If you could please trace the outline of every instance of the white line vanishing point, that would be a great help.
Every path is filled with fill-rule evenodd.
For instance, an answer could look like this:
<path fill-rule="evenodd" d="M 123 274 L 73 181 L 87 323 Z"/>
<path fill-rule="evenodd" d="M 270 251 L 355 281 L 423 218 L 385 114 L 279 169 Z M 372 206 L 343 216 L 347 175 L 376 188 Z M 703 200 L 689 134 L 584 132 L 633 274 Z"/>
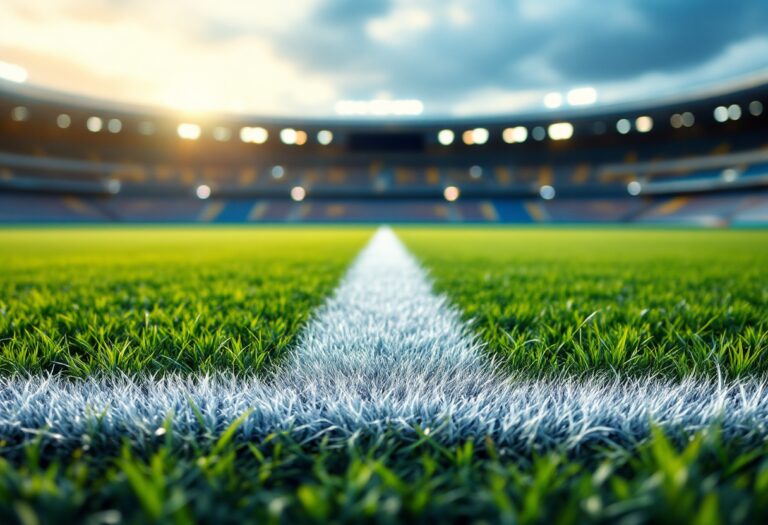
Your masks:
<path fill-rule="evenodd" d="M 489 436 L 499 445 L 521 452 L 557 446 L 572 449 L 593 444 L 632 443 L 649 435 L 651 420 L 671 432 L 698 430 L 719 421 L 727 435 L 759 439 L 768 437 L 768 399 L 764 383 L 752 380 L 724 385 L 690 379 L 675 382 L 658 379 L 584 378 L 527 379 L 502 373 L 483 353 L 479 341 L 468 332 L 457 311 L 435 294 L 425 273 L 388 227 L 380 229 L 357 259 L 332 297 L 319 309 L 301 335 L 296 350 L 265 380 L 224 375 L 208 377 L 127 378 L 72 380 L 52 376 L 0 378 L 0 439 L 18 440 L 42 430 L 49 435 L 75 445 L 85 438 L 92 444 L 125 436 L 139 443 L 155 440 L 154 433 L 172 413 L 174 435 L 189 439 L 218 434 L 245 411 L 253 410 L 239 428 L 238 439 L 258 439 L 278 430 L 293 432 L 300 439 L 346 437 L 356 433 L 376 434 L 388 430 L 398 431 L 406 439 L 416 436 L 415 427 L 430 428 L 434 439 L 447 443 Z"/>

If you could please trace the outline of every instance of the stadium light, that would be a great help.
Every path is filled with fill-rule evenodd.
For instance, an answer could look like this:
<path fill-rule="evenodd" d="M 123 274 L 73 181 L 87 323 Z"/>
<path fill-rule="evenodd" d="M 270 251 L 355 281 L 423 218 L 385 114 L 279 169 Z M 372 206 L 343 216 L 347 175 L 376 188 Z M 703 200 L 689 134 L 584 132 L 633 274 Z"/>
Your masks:
<path fill-rule="evenodd" d="M 29 117 L 29 111 L 27 107 L 23 106 L 15 106 L 11 111 L 11 120 L 18 122 L 22 122 L 26 121 Z"/>
<path fill-rule="evenodd" d="M 542 141 L 546 138 L 547 134 L 547 132 L 545 128 L 541 126 L 537 126 L 532 129 L 531 134 L 532 138 L 537 141 Z"/>
<path fill-rule="evenodd" d="M 550 185 L 542 185 L 539 191 L 539 194 L 543 200 L 553 200 L 556 195 L 555 189 Z"/>
<path fill-rule="evenodd" d="M 649 116 L 639 116 L 635 121 L 635 127 L 639 133 L 647 133 L 651 131 L 654 123 L 652 118 Z"/>
<path fill-rule="evenodd" d="M 25 83 L 28 77 L 28 73 L 26 69 L 18 65 L 0 61 L 0 78 L 15 83 Z"/>
<path fill-rule="evenodd" d="M 306 144 L 308 137 L 306 132 L 302 130 L 297 130 L 296 133 L 295 144 L 299 146 Z"/>
<path fill-rule="evenodd" d="M 103 127 L 103 122 L 101 118 L 94 116 L 92 116 L 87 119 L 86 124 L 87 128 L 90 132 L 97 133 L 101 131 Z"/>
<path fill-rule="evenodd" d="M 552 92 L 545 95 L 543 99 L 544 106 L 550 109 L 554 109 L 558 108 L 562 105 L 563 101 L 563 97 L 561 93 L 556 92 Z"/>
<path fill-rule="evenodd" d="M 739 176 L 739 171 L 732 168 L 728 168 L 723 170 L 721 174 L 721 178 L 726 182 L 730 183 L 735 181 Z"/>
<path fill-rule="evenodd" d="M 59 114 L 56 121 L 59 128 L 64 129 L 69 128 L 71 124 L 71 117 L 67 114 Z"/>
<path fill-rule="evenodd" d="M 749 105 L 749 111 L 752 116 L 757 116 L 755 117 L 762 115 L 764 109 L 763 105 L 760 101 L 756 100 L 753 100 Z"/>
<path fill-rule="evenodd" d="M 211 195 L 211 187 L 205 184 L 201 184 L 203 185 L 199 185 L 196 189 L 196 195 L 199 199 L 203 200 L 208 199 Z"/>
<path fill-rule="evenodd" d="M 727 121 L 729 117 L 728 113 L 728 109 L 724 106 L 719 106 L 714 110 L 713 115 L 717 122 L 723 123 Z"/>
<path fill-rule="evenodd" d="M 186 140 L 196 140 L 200 138 L 201 132 L 201 128 L 199 125 L 192 123 L 180 123 L 177 128 L 177 133 L 180 138 Z"/>
<path fill-rule="evenodd" d="M 317 133 L 317 140 L 319 144 L 326 146 L 330 144 L 333 140 L 333 133 L 328 130 L 322 130 Z"/>
<path fill-rule="evenodd" d="M 482 167 L 478 165 L 474 165 L 469 168 L 469 173 L 470 177 L 474 179 L 478 179 L 482 177 L 483 171 Z"/>
<path fill-rule="evenodd" d="M 300 202 L 304 200 L 306 196 L 306 191 L 303 187 L 299 186 L 294 186 L 290 191 L 290 196 L 293 201 Z"/>
<path fill-rule="evenodd" d="M 122 123 L 119 119 L 115 118 L 108 120 L 107 127 L 108 131 L 114 134 L 119 133 L 122 129 Z"/>
<path fill-rule="evenodd" d="M 291 128 L 286 128 L 280 131 L 280 141 L 287 145 L 292 145 L 296 143 L 297 137 L 297 133 L 295 129 Z"/>
<path fill-rule="evenodd" d="M 566 98 L 569 105 L 574 106 L 582 106 L 594 104 L 597 100 L 597 91 L 591 87 L 583 87 L 581 88 L 571 89 L 567 94 Z"/>
<path fill-rule="evenodd" d="M 742 115 L 742 111 L 741 108 L 738 104 L 733 104 L 728 107 L 728 117 L 732 120 L 736 121 L 740 119 Z"/>
<path fill-rule="evenodd" d="M 458 199 L 460 195 L 460 191 L 458 187 L 454 186 L 447 186 L 444 190 L 443 195 L 446 201 L 450 202 L 454 202 Z"/>
<path fill-rule="evenodd" d="M 232 133 L 230 128 L 221 126 L 216 126 L 213 130 L 212 134 L 214 139 L 218 142 L 226 142 L 230 140 Z"/>
<path fill-rule="evenodd" d="M 112 178 L 107 181 L 106 186 L 107 192 L 114 195 L 119 193 L 121 188 L 121 184 L 120 180 Z"/>
<path fill-rule="evenodd" d="M 448 146 L 452 144 L 455 139 L 455 135 L 453 131 L 449 129 L 444 129 L 439 131 L 437 137 L 440 144 L 444 146 Z"/>
<path fill-rule="evenodd" d="M 548 132 L 550 139 L 557 141 L 562 140 L 566 140 L 570 139 L 573 135 L 574 129 L 572 124 L 568 122 L 560 122 L 551 124 L 548 128 Z"/>
<path fill-rule="evenodd" d="M 240 131 L 240 137 L 241 141 L 245 143 L 262 144 L 266 142 L 268 138 L 268 132 L 265 128 L 261 127 L 243 127 Z"/>
<path fill-rule="evenodd" d="M 528 137 L 528 130 L 523 126 L 518 126 L 504 129 L 502 133 L 502 137 L 505 143 L 509 144 L 518 143 L 522 143 L 526 141 Z"/>
<path fill-rule="evenodd" d="M 271 176 L 275 179 L 279 179 L 283 177 L 285 172 L 284 168 L 280 165 L 276 165 L 272 167 L 271 172 Z"/>
<path fill-rule="evenodd" d="M 616 123 L 616 128 L 619 133 L 623 135 L 628 134 L 631 129 L 631 124 L 629 120 L 627 119 L 621 119 Z"/>
<path fill-rule="evenodd" d="M 475 145 L 483 145 L 488 141 L 489 137 L 489 131 L 485 128 L 476 128 L 472 130 L 473 141 Z"/>
<path fill-rule="evenodd" d="M 642 186 L 640 182 L 636 181 L 632 181 L 627 184 L 627 191 L 629 195 L 633 196 L 637 196 L 641 193 L 642 189 Z"/>
<path fill-rule="evenodd" d="M 463 142 L 467 145 L 483 145 L 488 141 L 489 137 L 489 131 L 485 128 L 474 128 L 474 129 L 463 131 L 462 138 Z"/>

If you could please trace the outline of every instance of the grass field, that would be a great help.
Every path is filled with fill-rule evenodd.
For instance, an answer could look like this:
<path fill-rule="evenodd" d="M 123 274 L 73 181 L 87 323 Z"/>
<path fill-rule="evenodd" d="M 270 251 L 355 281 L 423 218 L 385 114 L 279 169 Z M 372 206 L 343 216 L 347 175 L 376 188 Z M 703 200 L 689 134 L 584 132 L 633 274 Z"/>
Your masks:
<path fill-rule="evenodd" d="M 229 370 L 239 373 L 257 373 L 284 353 L 310 312 L 333 290 L 347 266 L 370 236 L 370 229 L 346 229 L 341 231 L 273 229 L 262 230 L 127 229 L 44 229 L 0 230 L 0 372 L 58 372 L 83 378 L 97 373 L 209 372 Z"/>
<path fill-rule="evenodd" d="M 254 443 L 237 438 L 247 414 L 222 429 L 192 439 L 173 433 L 172 413 L 150 441 L 119 440 L 104 448 L 87 435 L 73 448 L 46 431 L 29 431 L 29 440 L 0 442 L 0 523 L 273 523 L 326 522 L 643 523 L 756 523 L 768 518 L 768 448 L 762 427 L 737 431 L 712 424 L 688 435 L 668 435 L 659 429 L 640 442 L 567 449 L 531 449 L 524 453 L 501 447 L 489 439 L 467 439 L 446 447 L 437 429 L 415 427 L 407 434 L 393 430 L 337 440 L 326 437 L 303 441 L 288 433 L 276 433 Z M 324 302 L 373 229 L 110 229 L 0 230 L 0 376 L 54 373 L 74 382 L 86 377 L 234 373 L 238 378 L 262 374 L 291 352 L 314 307 Z M 760 231 L 518 230 L 423 229 L 403 228 L 397 233 L 435 279 L 437 291 L 447 294 L 508 373 L 535 378 L 583 377 L 595 373 L 636 377 L 659 376 L 674 382 L 690 376 L 762 379 L 768 367 L 768 234 Z M 14 421 L 0 423 L 0 437 L 14 434 Z M 0 410 L 10 396 L 0 393 Z"/>
<path fill-rule="evenodd" d="M 535 374 L 580 373 L 601 370 L 638 374 L 655 373 L 679 377 L 691 374 L 715 375 L 718 369 L 729 376 L 765 373 L 768 369 L 768 233 L 761 231 L 650 230 L 584 229 L 550 230 L 496 230 L 490 229 L 434 230 L 402 230 L 401 237 L 431 271 L 438 290 L 446 294 L 460 307 L 495 356 L 503 358 L 511 369 L 528 371 Z"/>

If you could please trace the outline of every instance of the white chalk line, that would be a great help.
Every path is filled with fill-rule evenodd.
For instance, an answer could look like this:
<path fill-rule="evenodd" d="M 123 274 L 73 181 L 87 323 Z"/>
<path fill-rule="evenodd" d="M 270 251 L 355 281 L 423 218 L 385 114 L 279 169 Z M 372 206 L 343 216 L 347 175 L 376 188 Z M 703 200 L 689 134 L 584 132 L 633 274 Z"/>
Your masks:
<path fill-rule="evenodd" d="M 0 439 L 20 440 L 41 430 L 59 440 L 73 442 L 128 438 L 139 443 L 156 439 L 155 433 L 172 413 L 173 434 L 191 439 L 204 435 L 216 435 L 246 411 L 252 411 L 239 428 L 238 439 L 256 440 L 283 430 L 307 441 L 326 435 L 339 438 L 392 431 L 415 437 L 414 427 L 430 428 L 434 439 L 447 443 L 490 437 L 499 445 L 523 451 L 553 447 L 575 449 L 593 444 L 634 443 L 648 436 L 652 422 L 674 432 L 692 432 L 719 423 L 727 435 L 759 440 L 768 436 L 768 400 L 765 383 L 752 379 L 725 385 L 699 380 L 625 379 L 613 377 L 531 379 L 502 373 L 481 351 L 481 344 L 470 332 L 444 297 L 434 294 L 428 276 L 391 231 L 382 227 L 362 251 L 335 292 L 316 313 L 300 336 L 297 347 L 267 380 L 226 375 L 154 378 L 105 378 L 74 381 L 57 376 L 13 377 L 0 379 Z"/>

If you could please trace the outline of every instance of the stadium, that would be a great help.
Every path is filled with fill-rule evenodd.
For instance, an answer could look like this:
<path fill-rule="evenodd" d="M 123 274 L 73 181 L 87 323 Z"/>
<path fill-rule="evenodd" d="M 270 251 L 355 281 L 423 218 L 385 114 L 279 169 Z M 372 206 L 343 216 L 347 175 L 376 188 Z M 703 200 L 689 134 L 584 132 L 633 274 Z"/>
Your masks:
<path fill-rule="evenodd" d="M 2 192 L 3 222 L 177 222 L 254 223 L 313 222 L 630 223 L 715 226 L 764 224 L 768 211 L 764 189 L 768 179 L 768 155 L 765 135 L 768 77 L 710 92 L 697 93 L 681 99 L 509 117 L 381 124 L 376 122 L 315 121 L 235 118 L 188 123 L 169 113 L 133 110 L 59 98 L 39 90 L 3 93 L 0 101 L 3 119 Z"/>
<path fill-rule="evenodd" d="M 493 3 L 311 0 L 290 4 L 64 0 L 56 8 L 43 0 L 11 1 L 0 9 L 0 411 L 0 522 L 18 524 L 219 523 L 764 523 L 768 517 L 768 233 L 768 13 L 759 2 L 618 2 L 599 6 L 584 0 Z"/>

